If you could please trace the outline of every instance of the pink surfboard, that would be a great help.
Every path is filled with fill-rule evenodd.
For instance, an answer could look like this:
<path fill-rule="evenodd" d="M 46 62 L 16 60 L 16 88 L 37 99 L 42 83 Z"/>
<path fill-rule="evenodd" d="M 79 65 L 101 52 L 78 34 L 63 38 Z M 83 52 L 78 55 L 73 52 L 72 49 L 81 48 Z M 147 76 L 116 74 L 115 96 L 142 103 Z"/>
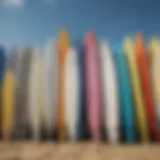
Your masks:
<path fill-rule="evenodd" d="M 85 40 L 85 56 L 84 54 L 85 62 L 85 79 L 86 89 L 87 109 L 86 107 L 87 114 L 87 118 L 88 124 L 92 138 L 95 141 L 99 141 L 101 138 L 101 119 L 102 115 L 101 110 L 101 98 L 100 79 L 100 69 L 99 71 L 100 66 L 99 66 L 98 50 L 95 36 L 93 32 L 89 32 Z"/>

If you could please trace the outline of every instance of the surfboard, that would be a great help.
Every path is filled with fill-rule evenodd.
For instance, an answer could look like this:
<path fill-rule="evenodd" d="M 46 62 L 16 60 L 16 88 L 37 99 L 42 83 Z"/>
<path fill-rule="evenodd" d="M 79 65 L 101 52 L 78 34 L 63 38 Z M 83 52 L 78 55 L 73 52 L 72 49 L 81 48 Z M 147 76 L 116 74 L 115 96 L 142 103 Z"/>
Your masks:
<path fill-rule="evenodd" d="M 64 99 L 66 115 L 66 121 L 69 137 L 71 141 L 76 141 L 78 137 L 78 126 L 79 100 L 80 96 L 79 87 L 79 73 L 78 58 L 76 50 L 72 48 L 70 48 L 67 54 L 66 59 L 64 75 Z"/>
<path fill-rule="evenodd" d="M 122 128 L 124 132 L 126 142 L 129 143 L 134 143 L 136 139 L 135 130 L 134 126 L 135 126 L 134 112 L 133 107 L 132 95 L 131 90 L 131 86 L 129 76 L 129 72 L 128 72 L 126 60 L 124 56 L 123 51 L 121 46 L 117 46 L 114 50 L 115 61 L 117 73 L 117 75 L 119 82 L 119 87 L 120 105 L 121 103 L 120 107 L 121 113 L 120 111 L 121 117 L 121 122 Z"/>
<path fill-rule="evenodd" d="M 135 47 L 134 43 L 131 38 L 127 37 L 124 42 L 124 53 L 126 57 L 128 64 L 130 74 L 130 78 L 132 86 L 133 99 L 135 103 L 134 104 L 136 114 L 137 124 L 136 123 L 139 132 L 140 134 L 140 141 L 143 143 L 148 142 L 149 140 L 148 130 L 147 119 L 145 111 L 144 99 L 143 98 L 140 82 L 140 80 L 139 76 L 137 63 L 136 58 Z"/>
<path fill-rule="evenodd" d="M 6 60 L 5 55 L 6 51 L 5 50 L 3 47 L 0 47 L 0 83 L 1 87 L 4 81 L 5 69 L 5 67 Z"/>
<path fill-rule="evenodd" d="M 68 30 L 62 29 L 59 36 L 58 44 L 57 48 L 58 46 L 58 107 L 57 120 L 58 138 L 61 142 L 62 141 L 66 140 L 66 135 L 67 131 L 66 130 L 65 111 L 64 94 L 64 72 L 65 68 L 64 66 L 66 62 L 66 58 L 69 48 L 69 35 L 67 31 Z"/>
<path fill-rule="evenodd" d="M 2 135 L 4 140 L 10 140 L 12 137 L 13 130 L 14 124 L 14 111 L 15 107 L 14 103 L 15 99 L 15 69 L 17 53 L 16 48 L 12 48 L 6 52 L 5 60 L 6 58 L 5 72 L 4 81 L 2 87 L 2 123 Z"/>
<path fill-rule="evenodd" d="M 151 61 L 150 65 L 151 71 L 151 75 L 153 90 L 154 97 L 156 108 L 156 113 L 159 126 L 160 126 L 160 84 L 159 86 L 160 78 L 159 72 L 160 68 L 160 43 L 159 39 L 155 38 L 151 40 L 150 47 L 149 46 Z"/>
<path fill-rule="evenodd" d="M 85 89 L 86 91 L 85 84 L 85 73 L 84 56 L 84 47 L 82 46 L 76 45 L 78 49 L 77 48 L 78 54 L 79 70 L 80 79 L 79 77 L 80 88 L 79 90 L 80 94 L 80 98 L 79 113 L 79 117 L 78 130 L 78 134 L 79 140 L 83 140 L 87 139 L 87 129 L 88 125 L 87 127 L 86 106 L 86 94 Z M 79 42 L 78 44 L 80 44 Z"/>
<path fill-rule="evenodd" d="M 103 106 L 105 125 L 105 131 L 108 136 L 108 139 L 110 143 L 117 143 L 119 140 L 119 117 L 119 108 L 120 110 L 118 95 L 117 77 L 116 73 L 115 66 L 111 51 L 109 48 L 108 44 L 106 42 L 102 42 L 100 48 L 101 72 L 102 76 L 103 96 Z"/>
<path fill-rule="evenodd" d="M 53 136 L 53 130 L 54 130 L 56 126 L 57 110 L 57 90 L 58 90 L 57 86 L 58 80 L 57 81 L 58 71 L 58 66 L 57 68 L 58 62 L 57 55 L 56 46 L 54 41 L 49 41 L 46 46 L 45 50 L 44 59 L 44 99 L 45 103 L 44 112 L 45 113 L 44 122 L 45 129 L 47 133 L 48 136 L 51 137 Z"/>
<path fill-rule="evenodd" d="M 15 96 L 15 111 L 14 118 L 15 116 L 14 133 L 14 137 L 17 139 L 24 139 L 29 138 L 29 120 L 28 101 L 28 80 L 30 67 L 31 53 L 32 52 L 30 48 L 26 48 L 24 49 L 20 49 L 18 53 L 17 59 L 16 72 L 16 77 Z"/>
<path fill-rule="evenodd" d="M 39 48 L 39 61 L 38 63 L 39 67 L 38 71 L 39 79 L 38 77 L 39 81 L 38 85 L 39 91 L 38 97 L 39 108 L 37 106 L 38 112 L 39 115 L 36 117 L 39 117 L 39 140 L 40 138 L 44 139 L 48 140 L 46 139 L 51 140 L 53 134 L 51 130 L 47 130 L 50 128 L 46 128 L 46 130 L 42 127 L 47 126 L 49 125 L 47 121 L 46 120 L 48 119 L 48 115 L 46 115 L 46 111 L 47 109 L 45 101 L 45 86 L 44 88 L 45 80 L 45 63 L 44 52 L 43 54 Z M 43 130 L 43 135 L 42 133 Z"/>
<path fill-rule="evenodd" d="M 99 57 L 98 53 L 98 49 L 95 36 L 93 32 L 89 32 L 91 33 L 88 33 L 86 38 L 85 41 L 85 70 L 86 76 L 85 74 L 86 81 L 85 79 L 86 89 L 87 108 L 86 109 L 87 113 L 87 117 L 88 123 L 92 138 L 95 141 L 100 141 L 101 137 L 101 132 L 102 112 L 101 99 L 100 72 Z"/>
<path fill-rule="evenodd" d="M 41 139 L 40 138 L 40 134 L 41 120 L 42 116 L 43 104 L 41 98 L 41 84 L 42 86 L 41 79 L 41 72 L 44 72 L 42 71 L 41 70 L 41 57 L 42 59 L 39 49 L 34 49 L 33 52 L 31 63 L 30 73 L 29 78 L 29 86 L 28 90 L 29 102 L 29 122 L 32 134 L 32 139 L 37 140 Z"/>
<path fill-rule="evenodd" d="M 155 140 L 160 140 L 160 135 L 158 131 L 158 124 L 156 118 L 155 107 L 155 103 L 154 101 L 152 88 L 151 83 L 151 78 L 149 74 L 149 70 L 146 53 L 144 44 L 144 40 L 141 34 L 137 34 L 136 39 L 136 57 L 138 65 L 140 78 L 142 91 L 143 91 L 144 101 L 145 102 L 147 118 L 149 126 L 149 130 L 150 130 Z"/>
<path fill-rule="evenodd" d="M 159 42 L 159 41 L 158 37 L 153 37 L 150 41 L 147 48 L 149 51 L 149 53 L 147 55 L 149 63 L 149 68 L 151 68 L 152 64 L 152 59 L 153 59 L 157 49 Z"/>
<path fill-rule="evenodd" d="M 5 51 L 4 47 L 0 46 L 0 88 L 2 91 L 2 88 L 4 84 L 5 71 L 6 59 L 6 55 L 5 57 L 6 53 L 6 49 Z M 0 97 L 0 102 L 1 108 L 0 106 L 0 111 L 2 114 L 3 106 L 3 102 L 2 97 L 3 95 L 1 91 Z M 0 127 L 1 125 L 0 130 L 0 135 L 1 137 L 3 133 L 2 132 L 2 126 L 3 124 L 2 119 L 2 115 L 1 113 L 0 120 Z"/>
<path fill-rule="evenodd" d="M 13 72 L 11 71 L 13 70 L 7 69 L 6 72 L 3 86 L 2 93 L 3 101 L 2 118 L 2 135 L 4 140 L 9 140 L 11 138 L 13 129 L 13 123 L 14 119 L 13 115 L 14 109 L 14 99 L 15 83 L 15 77 Z"/>

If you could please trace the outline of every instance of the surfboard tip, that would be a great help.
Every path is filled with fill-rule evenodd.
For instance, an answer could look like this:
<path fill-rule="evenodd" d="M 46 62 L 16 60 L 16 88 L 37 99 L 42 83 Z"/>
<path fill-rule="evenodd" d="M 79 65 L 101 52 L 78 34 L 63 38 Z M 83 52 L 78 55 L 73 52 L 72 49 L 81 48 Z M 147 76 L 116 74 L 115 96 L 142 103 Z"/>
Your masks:
<path fill-rule="evenodd" d="M 63 28 L 60 30 L 58 42 L 58 47 L 60 50 L 64 49 L 65 50 L 69 48 L 69 34 L 66 28 Z"/>
<path fill-rule="evenodd" d="M 149 46 L 149 50 L 150 52 L 154 52 L 157 48 L 159 45 L 159 39 L 157 37 L 153 37 L 150 42 Z"/>
<path fill-rule="evenodd" d="M 128 53 L 132 53 L 127 51 L 130 51 L 134 49 L 134 43 L 131 37 L 126 37 L 124 40 L 123 48 L 125 52 L 126 50 L 127 52 Z"/>
<path fill-rule="evenodd" d="M 144 45 L 144 39 L 142 33 L 137 33 L 135 40 L 135 42 L 137 49 L 142 49 Z"/>
<path fill-rule="evenodd" d="M 91 42 L 96 43 L 96 37 L 94 32 L 92 31 L 90 31 L 87 35 L 85 41 L 87 44 Z"/>

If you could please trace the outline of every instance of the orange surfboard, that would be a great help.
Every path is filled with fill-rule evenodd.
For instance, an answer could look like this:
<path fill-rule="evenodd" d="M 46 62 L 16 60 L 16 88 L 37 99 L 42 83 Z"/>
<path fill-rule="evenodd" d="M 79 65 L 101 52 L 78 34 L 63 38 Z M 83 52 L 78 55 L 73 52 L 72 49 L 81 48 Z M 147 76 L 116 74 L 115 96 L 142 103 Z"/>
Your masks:
<path fill-rule="evenodd" d="M 139 70 L 139 74 L 140 78 L 142 91 L 143 93 L 144 101 L 146 108 L 145 108 L 146 110 L 147 118 L 149 126 L 150 131 L 155 140 L 156 140 L 160 141 L 160 136 L 158 128 L 158 124 L 156 119 L 155 104 L 152 90 L 151 81 L 149 73 L 149 69 L 146 52 L 145 49 L 144 40 L 142 35 L 140 34 L 139 33 L 136 37 L 136 56 Z"/>
<path fill-rule="evenodd" d="M 58 46 L 58 119 L 57 123 L 58 131 L 58 138 L 60 141 L 64 141 L 66 138 L 66 130 L 65 113 L 64 95 L 64 74 L 66 58 L 69 48 L 69 35 L 67 31 L 68 30 L 62 29 L 59 36 L 58 44 L 57 48 Z"/>

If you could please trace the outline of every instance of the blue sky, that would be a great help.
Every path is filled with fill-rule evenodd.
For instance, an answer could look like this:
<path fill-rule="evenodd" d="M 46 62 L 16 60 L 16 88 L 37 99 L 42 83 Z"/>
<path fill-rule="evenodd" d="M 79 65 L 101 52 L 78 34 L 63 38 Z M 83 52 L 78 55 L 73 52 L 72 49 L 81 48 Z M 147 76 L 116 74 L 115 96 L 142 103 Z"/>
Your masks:
<path fill-rule="evenodd" d="M 59 31 L 61 27 L 66 27 L 69 31 L 73 42 L 84 38 L 86 33 L 90 30 L 94 30 L 98 38 L 105 39 L 112 43 L 118 42 L 122 41 L 123 37 L 127 35 L 133 35 L 139 31 L 143 32 L 147 40 L 150 36 L 159 35 L 160 33 L 160 0 L 0 0 L 0 44 L 3 44 L 7 46 L 16 45 L 43 45 L 46 39 L 52 37 L 57 37 Z"/>

